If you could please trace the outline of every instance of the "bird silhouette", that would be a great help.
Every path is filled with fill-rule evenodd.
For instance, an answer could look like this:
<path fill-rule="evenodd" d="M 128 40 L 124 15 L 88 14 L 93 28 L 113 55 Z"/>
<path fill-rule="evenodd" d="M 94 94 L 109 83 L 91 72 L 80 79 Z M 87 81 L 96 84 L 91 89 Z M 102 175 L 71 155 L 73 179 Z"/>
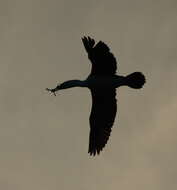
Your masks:
<path fill-rule="evenodd" d="M 92 98 L 92 105 L 90 117 L 89 119 L 90 125 L 89 145 L 88 152 L 89 154 L 94 156 L 100 153 L 107 143 L 110 135 L 115 118 L 117 110 L 116 89 L 121 86 L 127 86 L 136 89 L 142 88 L 145 82 L 145 76 L 140 72 L 134 72 L 126 76 L 116 75 L 117 63 L 116 59 L 112 53 L 111 53 L 109 48 L 104 42 L 100 41 L 96 44 L 94 39 L 90 37 L 85 37 L 85 35 L 82 39 L 83 44 L 90 60 L 92 64 L 91 72 L 87 78 L 83 81 L 79 80 L 71 80 L 64 82 L 52 89 L 47 88 L 46 90 L 56 95 L 55 92 L 59 90 L 75 87 L 86 87 L 90 89 Z"/>

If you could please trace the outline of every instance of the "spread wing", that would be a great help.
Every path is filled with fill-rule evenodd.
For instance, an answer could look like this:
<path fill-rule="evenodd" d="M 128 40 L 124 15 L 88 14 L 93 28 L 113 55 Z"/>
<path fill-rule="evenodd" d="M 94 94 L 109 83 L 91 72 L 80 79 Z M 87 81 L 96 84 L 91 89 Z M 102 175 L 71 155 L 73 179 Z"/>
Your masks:
<path fill-rule="evenodd" d="M 84 37 L 83 36 L 82 41 L 86 50 L 88 54 L 88 57 L 92 63 L 92 66 L 91 75 L 114 75 L 116 72 L 117 67 L 117 63 L 115 58 L 113 54 L 111 53 L 109 48 L 104 42 L 100 41 L 95 45 L 95 40 L 89 37 Z"/>
<path fill-rule="evenodd" d="M 117 109 L 116 98 L 116 89 L 104 89 L 91 89 L 92 99 L 92 108 L 90 116 L 90 129 L 89 144 L 89 148 L 88 152 L 92 155 L 99 154 L 102 149 L 104 148 L 108 141 L 115 118 Z"/>

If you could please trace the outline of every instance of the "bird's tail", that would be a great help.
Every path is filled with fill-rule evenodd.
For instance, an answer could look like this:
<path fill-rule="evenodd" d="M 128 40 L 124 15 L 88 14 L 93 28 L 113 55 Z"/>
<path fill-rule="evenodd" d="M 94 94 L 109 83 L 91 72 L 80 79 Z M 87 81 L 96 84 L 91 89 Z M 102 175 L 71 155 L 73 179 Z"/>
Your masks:
<path fill-rule="evenodd" d="M 130 87 L 135 89 L 139 89 L 143 87 L 144 83 L 146 82 L 145 77 L 141 72 L 136 72 L 132 73 L 128 75 L 125 77 L 126 83 L 126 85 Z"/>

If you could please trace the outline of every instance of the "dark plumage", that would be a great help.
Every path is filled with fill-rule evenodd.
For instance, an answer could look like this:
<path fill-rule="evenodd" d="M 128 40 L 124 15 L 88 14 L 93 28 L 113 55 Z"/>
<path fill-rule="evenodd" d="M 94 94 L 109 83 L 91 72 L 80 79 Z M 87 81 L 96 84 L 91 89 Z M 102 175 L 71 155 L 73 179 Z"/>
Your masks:
<path fill-rule="evenodd" d="M 99 153 L 105 146 L 109 138 L 115 118 L 117 109 L 116 98 L 116 89 L 112 88 L 108 90 L 102 89 L 91 89 L 92 99 L 92 108 L 89 120 L 90 122 L 90 129 L 89 144 L 89 148 L 88 152 L 92 155 L 92 154 L 95 155 L 97 151 L 98 155 Z"/>
<path fill-rule="evenodd" d="M 116 75 L 117 65 L 116 59 L 112 53 L 111 53 L 109 48 L 104 42 L 100 41 L 95 45 L 95 40 L 89 37 L 83 37 L 82 40 L 83 43 L 89 58 L 92 64 L 91 72 L 87 79 L 83 81 L 77 80 L 73 80 L 67 81 L 59 85 L 53 89 L 46 89 L 54 93 L 59 90 L 74 87 L 86 87 L 90 89 L 92 98 L 92 107 L 90 117 L 89 119 L 90 123 L 89 148 L 88 151 L 90 155 L 99 154 L 105 146 L 108 140 L 111 133 L 117 110 L 116 92 L 116 88 L 123 86 L 128 86 L 132 88 L 137 89 L 142 88 L 145 82 L 145 78 L 143 74 L 139 72 L 135 72 L 126 76 L 122 76 Z"/>
<path fill-rule="evenodd" d="M 111 131 L 111 129 L 115 119 L 117 109 L 116 98 L 116 89 L 114 88 L 105 89 L 95 88 L 90 88 L 92 97 L 92 108 L 89 120 L 90 122 L 89 148 L 88 152 L 92 155 L 93 154 L 94 156 L 97 152 L 99 154 L 100 152 L 105 146 L 109 138 Z M 88 38 L 84 37 L 82 40 L 85 48 L 88 54 L 88 58 L 89 58 L 92 64 L 92 68 L 91 71 L 90 76 L 96 76 L 100 75 L 105 76 L 105 75 L 110 76 L 115 75 L 117 67 L 117 63 L 115 58 L 112 53 L 111 53 L 109 48 L 105 43 L 101 41 L 99 42 L 95 45 L 95 41 L 89 37 Z"/>
<path fill-rule="evenodd" d="M 117 67 L 117 63 L 115 58 L 112 53 L 111 53 L 109 48 L 104 42 L 100 41 L 95 45 L 95 41 L 89 37 L 88 38 L 84 37 L 82 40 L 85 48 L 88 54 L 88 57 L 92 63 L 92 68 L 90 76 L 91 75 L 114 75 L 116 72 Z"/>

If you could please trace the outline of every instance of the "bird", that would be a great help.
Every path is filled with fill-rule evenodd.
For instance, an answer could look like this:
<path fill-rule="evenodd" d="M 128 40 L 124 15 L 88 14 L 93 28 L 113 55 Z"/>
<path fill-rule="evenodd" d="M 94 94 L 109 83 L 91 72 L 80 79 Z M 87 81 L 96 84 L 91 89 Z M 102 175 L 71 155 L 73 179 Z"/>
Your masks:
<path fill-rule="evenodd" d="M 117 66 L 117 62 L 115 57 L 111 51 L 107 44 L 102 41 L 95 42 L 93 38 L 89 36 L 83 36 L 81 39 L 87 53 L 89 59 L 91 63 L 91 72 L 85 80 L 69 80 L 62 83 L 58 85 L 54 88 L 46 88 L 46 90 L 52 93 L 56 96 L 56 91 L 74 87 L 85 87 L 89 89 L 91 93 L 92 101 L 92 106 L 90 115 L 89 120 L 90 127 L 89 140 L 88 153 L 92 156 L 99 155 L 108 142 L 112 130 L 116 115 L 117 109 L 116 88 L 123 86 L 127 86 L 136 89 L 141 89 L 144 85 L 146 81 L 144 74 L 141 72 L 134 72 L 126 76 L 118 75 L 116 74 Z"/>

